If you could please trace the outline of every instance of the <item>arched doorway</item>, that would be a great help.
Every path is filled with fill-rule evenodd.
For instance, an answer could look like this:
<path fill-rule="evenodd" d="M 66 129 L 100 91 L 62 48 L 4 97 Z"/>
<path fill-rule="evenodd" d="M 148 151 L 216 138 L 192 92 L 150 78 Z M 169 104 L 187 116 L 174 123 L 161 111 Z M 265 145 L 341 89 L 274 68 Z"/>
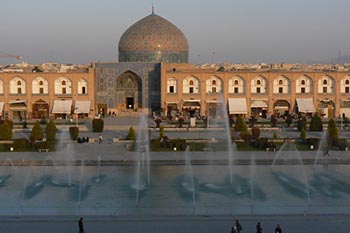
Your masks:
<path fill-rule="evenodd" d="M 277 117 L 281 117 L 285 116 L 289 113 L 290 109 L 290 105 L 288 101 L 286 100 L 277 100 L 274 104 L 274 113 Z"/>
<path fill-rule="evenodd" d="M 127 71 L 122 74 L 117 78 L 116 83 L 116 107 L 119 111 L 132 110 L 136 110 L 140 108 L 142 108 L 142 82 L 140 77 L 134 73 L 130 71 Z"/>
<path fill-rule="evenodd" d="M 318 106 L 317 112 L 320 113 L 318 114 L 324 118 L 331 118 L 335 117 L 335 113 L 334 108 L 335 110 L 335 105 L 334 101 L 326 98 L 319 101 Z"/>
<path fill-rule="evenodd" d="M 48 103 L 41 99 L 33 103 L 32 108 L 33 115 L 31 116 L 35 119 L 45 119 L 49 117 L 49 107 Z"/>

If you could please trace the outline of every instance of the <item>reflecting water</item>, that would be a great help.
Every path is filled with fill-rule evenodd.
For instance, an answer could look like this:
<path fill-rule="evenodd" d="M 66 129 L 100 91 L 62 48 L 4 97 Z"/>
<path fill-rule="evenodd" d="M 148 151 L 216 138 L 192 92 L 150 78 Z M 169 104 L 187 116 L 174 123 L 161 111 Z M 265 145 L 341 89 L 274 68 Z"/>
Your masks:
<path fill-rule="evenodd" d="M 6 166 L 0 166 L 0 172 L 2 179 L 0 190 L 0 214 L 4 215 L 69 214 L 124 215 L 142 215 L 146 214 L 161 215 L 195 215 L 244 214 L 327 214 L 350 213 L 350 192 L 349 165 L 338 165 L 318 166 L 308 165 L 304 166 L 309 187 L 305 185 L 304 177 L 301 165 L 275 165 L 273 169 L 268 165 L 257 165 L 253 162 L 249 165 L 234 165 L 232 179 L 227 175 L 227 165 L 210 165 L 210 169 L 216 172 L 207 175 L 207 165 L 192 165 L 193 179 L 192 187 L 184 185 L 184 166 L 159 165 L 153 165 L 151 169 L 152 184 L 136 193 L 134 187 L 134 166 L 77 166 L 72 168 L 70 184 L 66 179 L 59 180 L 57 175 L 66 173 L 65 167 L 46 167 L 40 166 L 22 167 L 14 167 L 14 173 Z M 143 176 L 144 183 L 147 183 L 147 176 Z M 195 209 L 192 203 L 195 198 Z M 138 202 L 134 203 L 137 195 Z M 193 190 L 196 186 L 195 196 Z"/>

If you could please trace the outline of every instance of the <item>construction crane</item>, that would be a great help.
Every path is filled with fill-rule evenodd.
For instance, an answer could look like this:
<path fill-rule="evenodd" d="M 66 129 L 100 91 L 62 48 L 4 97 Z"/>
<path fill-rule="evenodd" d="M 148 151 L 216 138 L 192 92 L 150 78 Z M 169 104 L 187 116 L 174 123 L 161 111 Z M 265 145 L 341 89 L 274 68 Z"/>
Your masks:
<path fill-rule="evenodd" d="M 0 58 L 16 58 L 18 60 L 22 60 L 22 56 L 18 55 L 16 55 L 5 53 L 1 53 L 0 51 Z"/>

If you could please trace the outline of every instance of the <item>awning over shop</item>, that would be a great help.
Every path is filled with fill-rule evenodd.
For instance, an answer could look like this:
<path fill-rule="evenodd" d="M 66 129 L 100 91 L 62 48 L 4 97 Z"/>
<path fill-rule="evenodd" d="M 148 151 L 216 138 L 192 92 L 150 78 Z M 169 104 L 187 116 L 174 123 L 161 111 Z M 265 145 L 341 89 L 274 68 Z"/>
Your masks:
<path fill-rule="evenodd" d="M 9 102 L 7 102 L 11 105 L 12 104 L 24 104 L 25 106 L 26 102 L 25 100 L 9 100 Z"/>
<path fill-rule="evenodd" d="M 314 113 L 316 110 L 314 106 L 312 98 L 297 98 L 296 100 L 299 112 L 306 113 Z"/>
<path fill-rule="evenodd" d="M 4 102 L 0 102 L 0 116 L 2 116 L 2 114 L 4 106 Z"/>
<path fill-rule="evenodd" d="M 183 100 L 183 106 L 186 107 L 200 107 L 200 100 L 198 99 L 199 100 L 194 99 L 190 99 L 188 100 Z"/>
<path fill-rule="evenodd" d="M 266 102 L 263 100 L 253 100 L 251 104 L 251 108 L 266 108 L 268 107 Z"/>
<path fill-rule="evenodd" d="M 87 114 L 91 111 L 90 110 L 91 101 L 76 101 L 75 104 L 74 113 L 77 114 Z"/>
<path fill-rule="evenodd" d="M 229 98 L 229 114 L 247 114 L 247 107 L 246 98 Z"/>
<path fill-rule="evenodd" d="M 52 111 L 52 113 L 63 114 L 70 114 L 71 112 L 72 100 L 55 100 L 54 103 Z"/>

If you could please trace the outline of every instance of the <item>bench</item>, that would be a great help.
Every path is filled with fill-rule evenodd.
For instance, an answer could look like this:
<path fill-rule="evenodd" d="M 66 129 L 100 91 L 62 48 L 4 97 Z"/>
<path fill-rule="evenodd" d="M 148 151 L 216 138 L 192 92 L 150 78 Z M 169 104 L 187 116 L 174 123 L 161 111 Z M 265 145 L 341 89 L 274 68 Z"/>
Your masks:
<path fill-rule="evenodd" d="M 38 149 L 39 152 L 49 152 L 49 149 Z"/>

